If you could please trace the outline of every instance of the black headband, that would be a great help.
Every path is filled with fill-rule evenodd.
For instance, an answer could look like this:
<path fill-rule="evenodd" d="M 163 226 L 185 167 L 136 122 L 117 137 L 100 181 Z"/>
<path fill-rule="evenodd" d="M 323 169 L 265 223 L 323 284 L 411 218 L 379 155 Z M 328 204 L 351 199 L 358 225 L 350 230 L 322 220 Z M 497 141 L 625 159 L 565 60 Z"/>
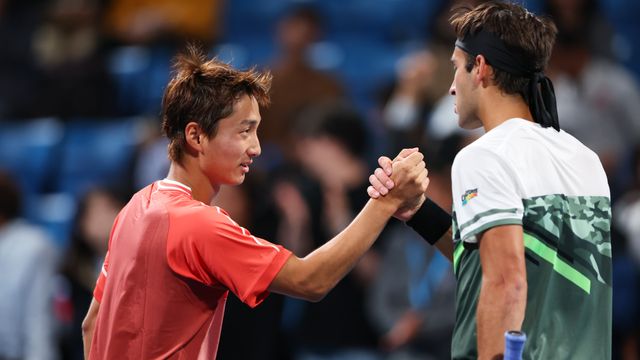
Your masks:
<path fill-rule="evenodd" d="M 529 99 L 528 104 L 535 121 L 545 127 L 550 126 L 559 131 L 559 125 L 554 88 L 550 79 L 543 74 L 542 69 L 536 68 L 534 61 L 520 50 L 509 47 L 493 33 L 481 29 L 474 34 L 469 33 L 462 39 L 457 39 L 455 46 L 474 56 L 482 53 L 488 64 L 498 69 L 514 75 L 529 78 Z"/>

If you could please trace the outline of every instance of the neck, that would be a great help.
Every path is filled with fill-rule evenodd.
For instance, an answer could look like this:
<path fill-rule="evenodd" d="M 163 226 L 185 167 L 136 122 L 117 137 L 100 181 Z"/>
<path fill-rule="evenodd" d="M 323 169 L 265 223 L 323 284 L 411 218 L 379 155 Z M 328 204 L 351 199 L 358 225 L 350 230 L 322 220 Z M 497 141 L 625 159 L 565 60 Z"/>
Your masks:
<path fill-rule="evenodd" d="M 529 121 L 533 121 L 533 117 L 527 104 L 521 96 L 517 94 L 511 95 L 503 94 L 497 87 L 493 86 L 489 89 L 487 89 L 487 93 L 479 103 L 479 116 L 484 128 L 487 132 L 508 120 L 514 118 L 521 118 Z"/>
<path fill-rule="evenodd" d="M 210 204 L 219 191 L 220 185 L 218 184 L 211 184 L 209 180 L 200 170 L 195 160 L 186 155 L 181 164 L 172 160 L 167 179 L 177 181 L 190 187 L 192 191 L 192 195 L 193 199 L 200 201 L 206 204 Z"/>

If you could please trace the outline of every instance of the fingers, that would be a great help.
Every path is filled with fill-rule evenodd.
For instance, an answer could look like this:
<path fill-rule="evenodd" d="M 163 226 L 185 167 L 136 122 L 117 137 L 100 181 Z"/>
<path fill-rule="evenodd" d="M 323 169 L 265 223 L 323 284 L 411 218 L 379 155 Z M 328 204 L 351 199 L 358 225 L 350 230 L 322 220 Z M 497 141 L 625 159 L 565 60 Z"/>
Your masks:
<path fill-rule="evenodd" d="M 401 150 L 394 160 L 399 160 L 405 158 L 410 155 L 416 152 L 418 152 L 418 148 L 416 147 L 412 148 L 406 148 Z"/>
<path fill-rule="evenodd" d="M 379 192 L 374 189 L 373 186 L 368 186 L 367 191 L 368 195 L 372 198 L 374 199 L 378 199 L 381 196 Z"/>
<path fill-rule="evenodd" d="M 421 153 L 416 151 L 412 153 L 405 158 L 398 161 L 407 162 L 405 163 L 409 166 L 414 166 L 416 165 L 424 159 L 424 155 Z"/>
<path fill-rule="evenodd" d="M 374 172 L 374 174 L 370 175 L 369 180 L 370 184 L 376 192 L 382 195 L 386 195 L 390 189 L 386 186 L 391 182 L 389 178 L 384 173 L 381 168 L 377 168 Z"/>
<path fill-rule="evenodd" d="M 392 174 L 392 160 L 385 156 L 381 156 L 378 160 L 379 167 L 383 169 L 387 176 L 391 176 Z"/>
<path fill-rule="evenodd" d="M 422 172 L 418 178 L 418 180 L 421 185 L 421 192 L 424 193 L 427 191 L 429 184 L 430 181 L 428 177 L 428 170 L 425 168 Z"/>

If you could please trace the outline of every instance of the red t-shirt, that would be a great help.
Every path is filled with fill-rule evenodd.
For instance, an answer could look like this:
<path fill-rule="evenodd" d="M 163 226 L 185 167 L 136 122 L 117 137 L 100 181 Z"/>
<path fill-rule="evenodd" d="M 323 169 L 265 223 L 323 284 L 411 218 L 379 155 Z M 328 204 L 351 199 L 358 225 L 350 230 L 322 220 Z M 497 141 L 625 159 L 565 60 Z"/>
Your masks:
<path fill-rule="evenodd" d="M 148 186 L 136 194 L 118 215 L 111 232 L 108 252 L 93 294 L 100 305 L 89 359 L 215 359 L 226 300 L 229 289 L 242 301 L 252 307 L 261 303 L 268 294 L 267 288 L 285 263 L 291 253 L 282 247 L 253 236 L 233 221 L 224 210 L 193 200 L 189 187 L 174 181 L 162 180 Z"/>

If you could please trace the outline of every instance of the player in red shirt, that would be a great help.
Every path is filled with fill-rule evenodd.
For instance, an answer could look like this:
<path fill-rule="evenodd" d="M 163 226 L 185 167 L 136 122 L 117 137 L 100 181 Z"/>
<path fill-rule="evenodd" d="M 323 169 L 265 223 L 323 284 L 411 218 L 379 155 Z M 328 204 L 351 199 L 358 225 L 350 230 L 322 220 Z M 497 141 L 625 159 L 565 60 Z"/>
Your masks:
<path fill-rule="evenodd" d="M 259 105 L 267 105 L 271 75 L 252 71 L 238 71 L 215 60 L 208 60 L 193 47 L 186 54 L 177 58 L 175 75 L 168 85 L 163 100 L 163 129 L 170 141 L 169 152 L 171 167 L 166 179 L 154 183 L 139 191 L 122 210 L 114 223 L 102 272 L 97 282 L 92 303 L 83 324 L 85 357 L 92 359 L 215 359 L 226 300 L 229 290 L 249 306 L 257 306 L 271 291 L 318 302 L 342 279 L 374 242 L 390 217 L 399 209 L 422 197 L 429 183 L 422 154 L 413 150 L 405 151 L 406 158 L 394 164 L 393 177 L 396 187 L 384 198 L 369 201 L 350 225 L 333 239 L 304 258 L 298 258 L 282 247 L 256 237 L 234 222 L 222 208 L 208 205 L 222 186 L 242 184 L 254 157 L 260 154 L 257 130 L 260 120 Z"/>

